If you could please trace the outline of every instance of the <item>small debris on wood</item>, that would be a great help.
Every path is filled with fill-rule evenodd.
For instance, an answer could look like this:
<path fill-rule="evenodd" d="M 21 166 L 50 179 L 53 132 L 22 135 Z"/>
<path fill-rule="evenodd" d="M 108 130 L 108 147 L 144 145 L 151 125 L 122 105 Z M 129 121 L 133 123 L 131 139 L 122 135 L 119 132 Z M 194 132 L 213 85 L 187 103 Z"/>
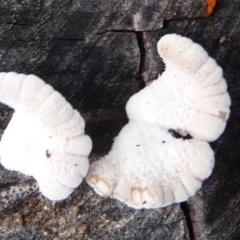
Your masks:
<path fill-rule="evenodd" d="M 159 214 L 163 214 L 164 213 L 164 209 L 162 208 L 157 208 L 156 210 Z"/>
<path fill-rule="evenodd" d="M 210 17 L 213 13 L 213 11 L 217 4 L 217 0 L 206 0 L 207 4 L 207 16 Z"/>
<path fill-rule="evenodd" d="M 226 36 L 222 36 L 221 38 L 220 36 L 219 43 L 221 44 L 225 43 L 227 39 Z"/>
<path fill-rule="evenodd" d="M 72 215 L 73 217 L 77 217 L 78 213 L 79 213 L 80 209 L 78 206 L 74 206 L 72 209 Z"/>
<path fill-rule="evenodd" d="M 35 198 L 34 198 L 30 200 L 26 206 L 27 209 L 29 210 L 33 208 L 38 204 L 38 200 Z"/>
<path fill-rule="evenodd" d="M 17 221 L 20 227 L 23 227 L 24 225 L 24 219 L 22 214 L 21 213 L 17 213 Z"/>
<path fill-rule="evenodd" d="M 86 231 L 88 227 L 87 224 L 81 224 L 78 230 L 78 231 L 80 234 L 84 234 Z"/>

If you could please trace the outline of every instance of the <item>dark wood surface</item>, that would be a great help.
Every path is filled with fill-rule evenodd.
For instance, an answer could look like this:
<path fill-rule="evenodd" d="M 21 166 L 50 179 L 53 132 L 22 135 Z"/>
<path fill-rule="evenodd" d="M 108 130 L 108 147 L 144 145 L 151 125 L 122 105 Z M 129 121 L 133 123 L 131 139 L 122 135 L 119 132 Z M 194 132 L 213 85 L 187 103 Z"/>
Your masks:
<path fill-rule="evenodd" d="M 189 1 L 151 0 L 132 1 L 116 0 L 97 0 L 1 0 L 0 5 L 0 71 L 15 71 L 28 74 L 36 74 L 65 96 L 72 105 L 81 112 L 86 121 L 86 133 L 92 137 L 94 146 L 90 160 L 94 160 L 109 150 L 113 139 L 127 120 L 124 108 L 129 97 L 144 87 L 146 82 L 153 80 L 163 71 L 164 66 L 156 51 L 156 44 L 160 37 L 167 33 L 179 33 L 192 39 L 203 46 L 209 53 L 222 66 L 232 100 L 231 115 L 225 132 L 217 141 L 211 144 L 216 154 L 215 167 L 210 178 L 205 181 L 201 190 L 187 202 L 155 210 L 134 210 L 114 200 L 101 198 L 85 183 L 79 186 L 75 192 L 66 200 L 55 203 L 48 201 L 39 194 L 35 180 L 15 172 L 10 172 L 0 166 L 0 239 L 163 239 L 236 240 L 240 239 L 240 109 L 240 14 L 240 0 L 220 0 L 211 17 L 207 17 L 206 10 L 207 6 L 204 0 Z M 1 105 L 0 118 L 1 135 L 11 117 L 12 110 Z"/>

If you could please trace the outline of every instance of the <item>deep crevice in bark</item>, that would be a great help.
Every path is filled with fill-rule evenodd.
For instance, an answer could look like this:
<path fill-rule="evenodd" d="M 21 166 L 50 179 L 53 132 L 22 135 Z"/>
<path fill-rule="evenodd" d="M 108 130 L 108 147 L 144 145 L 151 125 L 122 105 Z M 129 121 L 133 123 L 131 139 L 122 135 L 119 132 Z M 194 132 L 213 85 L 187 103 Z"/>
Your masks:
<path fill-rule="evenodd" d="M 143 89 L 145 86 L 146 85 L 143 79 L 143 76 L 142 76 L 144 68 L 144 63 L 145 55 L 146 51 L 144 45 L 143 35 L 145 31 L 128 30 L 120 29 L 114 29 L 112 30 L 106 30 L 102 32 L 97 33 L 100 34 L 102 34 L 110 32 L 123 33 L 132 33 L 136 34 L 136 37 L 140 53 L 140 57 L 139 70 L 137 74 L 137 80 L 139 88 L 139 90 Z"/>
<path fill-rule="evenodd" d="M 145 53 L 146 53 L 144 45 L 143 34 L 143 32 L 136 32 L 136 35 L 139 48 L 140 53 L 140 57 L 139 70 L 137 76 L 137 80 L 139 88 L 139 90 L 143 89 L 145 86 L 145 82 L 144 82 L 142 74 L 143 74 L 144 66 Z"/>
<path fill-rule="evenodd" d="M 188 228 L 189 232 L 189 236 L 191 240 L 196 240 L 196 237 L 195 237 L 193 224 L 191 216 L 189 204 L 186 202 L 182 202 L 181 204 L 180 202 L 180 207 L 183 212 L 184 215 L 186 219 L 186 221 Z"/>

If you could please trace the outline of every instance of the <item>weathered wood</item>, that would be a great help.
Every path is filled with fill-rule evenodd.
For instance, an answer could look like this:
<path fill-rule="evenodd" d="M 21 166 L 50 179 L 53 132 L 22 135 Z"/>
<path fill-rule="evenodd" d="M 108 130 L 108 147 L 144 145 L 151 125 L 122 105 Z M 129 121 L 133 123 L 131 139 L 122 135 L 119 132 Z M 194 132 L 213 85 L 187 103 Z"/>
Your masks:
<path fill-rule="evenodd" d="M 161 210 L 143 210 L 135 211 L 116 201 L 99 197 L 84 183 L 66 200 L 54 204 L 46 200 L 38 193 L 36 183 L 32 178 L 0 168 L 0 239 L 7 239 L 205 239 L 240 239 L 240 215 L 239 200 L 240 191 L 239 160 L 240 129 L 239 92 L 240 84 L 238 77 L 240 70 L 240 45 L 239 38 L 240 34 L 239 19 L 240 1 L 220 0 L 211 18 L 207 18 L 205 0 L 192 1 L 148 0 L 134 1 L 114 0 L 110 1 L 76 0 L 1 0 L 0 5 L 0 71 L 14 71 L 38 75 L 64 95 L 75 108 L 81 111 L 86 121 L 86 132 L 92 137 L 94 145 L 92 158 L 98 157 L 110 149 L 112 141 L 126 121 L 124 107 L 129 97 L 145 85 L 145 82 L 155 79 L 158 73 L 163 71 L 164 67 L 156 51 L 156 44 L 160 37 L 167 33 L 175 32 L 191 38 L 205 47 L 208 52 L 223 67 L 232 100 L 232 112 L 226 131 L 217 142 L 212 144 L 216 152 L 216 165 L 212 175 L 204 184 L 202 190 L 186 204 L 176 204 Z M 1 107 L 1 129 L 5 128 L 12 111 L 5 107 Z M 31 199 L 36 199 L 37 204 L 30 208 Z"/>

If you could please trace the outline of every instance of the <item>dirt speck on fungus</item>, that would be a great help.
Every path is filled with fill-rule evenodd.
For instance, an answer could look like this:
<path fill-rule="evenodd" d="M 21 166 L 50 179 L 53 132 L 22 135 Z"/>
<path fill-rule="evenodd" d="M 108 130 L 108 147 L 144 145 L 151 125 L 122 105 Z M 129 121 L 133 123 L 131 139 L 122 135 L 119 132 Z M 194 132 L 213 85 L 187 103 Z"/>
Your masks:
<path fill-rule="evenodd" d="M 46 157 L 49 158 L 51 157 L 51 153 L 50 155 L 49 150 L 46 150 Z"/>

